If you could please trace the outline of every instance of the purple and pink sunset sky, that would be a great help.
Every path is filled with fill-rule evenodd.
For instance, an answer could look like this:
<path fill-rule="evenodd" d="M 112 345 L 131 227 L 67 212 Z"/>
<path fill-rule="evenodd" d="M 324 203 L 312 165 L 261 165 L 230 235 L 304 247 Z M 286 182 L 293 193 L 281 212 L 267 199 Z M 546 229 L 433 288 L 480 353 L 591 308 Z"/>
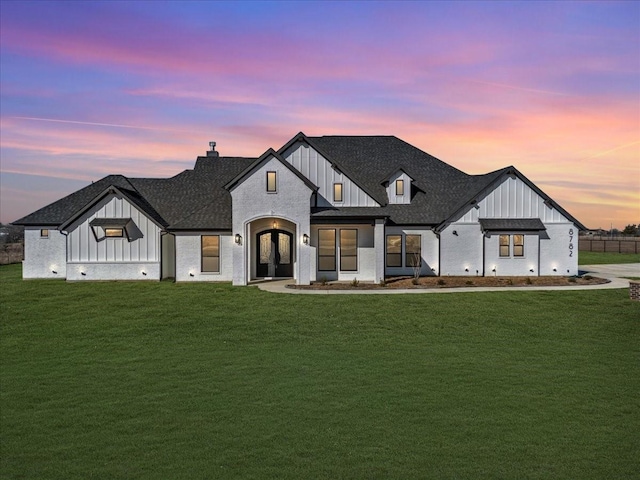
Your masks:
<path fill-rule="evenodd" d="M 628 223 L 640 223 L 640 1 L 576 2 L 182 2 L 38 2 L 1 0 L 0 5 L 0 221 L 9 223 L 106 175 L 116 173 L 134 177 L 170 177 L 190 167 L 214 139 L 222 156 L 258 156 L 270 147 L 278 148 L 300 131 L 310 135 L 395 135 L 467 173 L 486 173 L 512 164 L 589 228 L 622 228 Z"/>

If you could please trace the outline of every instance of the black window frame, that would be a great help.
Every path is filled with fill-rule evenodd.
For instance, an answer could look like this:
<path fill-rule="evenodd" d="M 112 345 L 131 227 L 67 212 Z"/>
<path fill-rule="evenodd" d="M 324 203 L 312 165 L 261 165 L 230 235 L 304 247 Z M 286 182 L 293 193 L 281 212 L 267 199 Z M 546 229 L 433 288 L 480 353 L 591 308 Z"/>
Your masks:
<path fill-rule="evenodd" d="M 51 231 L 47 228 L 43 229 L 40 229 L 40 238 L 49 238 L 49 231 Z"/>
<path fill-rule="evenodd" d="M 401 234 L 387 234 L 385 240 L 385 261 L 387 267 L 402 267 L 403 251 L 403 243 Z M 399 241 L 400 253 L 389 253 L 389 239 L 392 237 L 399 237 Z M 389 261 L 390 255 L 394 255 L 394 259 L 397 254 L 398 260 L 397 265 Z"/>
<path fill-rule="evenodd" d="M 317 247 L 318 256 L 317 254 L 318 261 L 317 265 L 318 271 L 331 272 L 335 272 L 337 268 L 336 251 L 336 244 L 337 240 L 336 235 L 336 229 L 334 228 L 332 229 L 318 229 L 318 249 Z M 333 232 L 333 255 L 321 255 L 322 248 L 321 244 L 322 238 L 321 232 Z M 333 258 L 333 269 L 327 269 L 321 268 L 321 259 L 325 258 Z"/>
<path fill-rule="evenodd" d="M 277 193 L 277 172 L 275 171 L 267 171 L 266 174 L 266 192 L 269 193 Z M 273 189 L 270 189 L 270 182 L 269 178 L 272 173 L 273 175 Z"/>
<path fill-rule="evenodd" d="M 340 271 L 351 272 L 358 272 L 358 229 L 351 228 L 349 229 L 340 229 L 340 237 L 339 235 L 340 243 Z M 355 232 L 355 242 L 354 253 L 347 255 L 344 254 L 342 232 Z M 355 258 L 355 268 L 351 269 L 347 268 L 343 268 L 343 258 Z"/>
<path fill-rule="evenodd" d="M 221 269 L 220 253 L 221 249 L 220 235 L 201 235 L 201 269 L 201 273 L 220 273 Z M 218 245 L 217 246 L 217 255 L 205 255 L 204 246 L 205 238 L 209 237 L 217 238 Z M 207 258 L 217 258 L 217 270 L 205 270 L 204 259 Z"/>

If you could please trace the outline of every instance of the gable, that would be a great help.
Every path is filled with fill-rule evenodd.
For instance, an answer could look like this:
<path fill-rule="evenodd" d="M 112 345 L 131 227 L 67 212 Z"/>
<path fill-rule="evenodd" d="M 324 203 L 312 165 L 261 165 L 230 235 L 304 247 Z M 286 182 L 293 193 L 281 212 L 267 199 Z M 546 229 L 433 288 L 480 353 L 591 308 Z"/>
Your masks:
<path fill-rule="evenodd" d="M 308 143 L 303 141 L 297 141 L 285 148 L 282 154 L 283 159 L 318 187 L 317 206 L 322 207 L 334 206 L 355 207 L 374 207 L 380 205 L 348 176 L 330 163 L 327 159 Z M 333 190 L 336 183 L 342 184 L 343 201 L 338 203 L 333 202 Z"/>

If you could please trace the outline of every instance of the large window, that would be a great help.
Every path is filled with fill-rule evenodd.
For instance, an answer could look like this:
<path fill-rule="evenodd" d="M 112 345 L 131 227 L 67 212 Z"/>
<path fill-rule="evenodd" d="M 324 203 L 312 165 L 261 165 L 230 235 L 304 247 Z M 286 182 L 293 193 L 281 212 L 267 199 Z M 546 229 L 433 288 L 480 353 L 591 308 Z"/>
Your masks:
<path fill-rule="evenodd" d="M 334 187 L 333 198 L 334 202 L 343 202 L 343 184 L 341 183 L 334 183 Z"/>
<path fill-rule="evenodd" d="M 404 194 L 404 182 L 402 179 L 398 179 L 397 181 L 396 179 L 395 185 L 396 195 L 399 196 L 403 196 Z"/>
<path fill-rule="evenodd" d="M 202 259 L 201 272 L 220 272 L 220 237 L 217 235 L 203 235 L 201 238 L 201 245 Z"/>
<path fill-rule="evenodd" d="M 336 271 L 336 229 L 320 229 L 318 232 L 319 239 L 318 240 L 318 271 Z"/>
<path fill-rule="evenodd" d="M 386 240 L 386 265 L 389 267 L 402 267 L 402 235 L 387 235 Z"/>
<path fill-rule="evenodd" d="M 277 190 L 277 179 L 276 172 L 274 171 L 268 171 L 267 174 L 267 192 L 271 193 L 275 193 Z"/>
<path fill-rule="evenodd" d="M 340 271 L 357 271 L 357 229 L 340 229 Z"/>
<path fill-rule="evenodd" d="M 406 251 L 405 265 L 408 267 L 417 267 L 421 266 L 421 235 L 405 235 L 405 253 Z"/>
<path fill-rule="evenodd" d="M 513 250 L 513 257 L 524 257 L 524 234 L 517 234 L 513 235 L 499 235 L 499 257 L 511 257 L 511 247 Z"/>

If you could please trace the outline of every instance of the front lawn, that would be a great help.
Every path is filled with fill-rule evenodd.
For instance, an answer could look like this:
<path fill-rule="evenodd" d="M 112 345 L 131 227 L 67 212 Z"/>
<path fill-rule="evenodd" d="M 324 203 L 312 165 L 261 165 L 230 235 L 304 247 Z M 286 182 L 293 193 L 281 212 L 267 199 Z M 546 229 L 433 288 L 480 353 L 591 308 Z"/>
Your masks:
<path fill-rule="evenodd" d="M 640 263 L 640 254 L 627 254 L 621 253 L 599 252 L 580 251 L 578 259 L 580 265 L 612 264 Z"/>
<path fill-rule="evenodd" d="M 640 424 L 640 303 L 628 300 L 628 290 L 463 293 L 443 295 L 281 295 L 225 284 L 175 284 L 168 282 L 107 282 L 21 281 L 19 266 L 0 267 L 1 328 L 0 333 L 0 478 L 185 478 L 263 479 L 358 478 L 633 478 L 640 469 L 638 436 Z"/>

